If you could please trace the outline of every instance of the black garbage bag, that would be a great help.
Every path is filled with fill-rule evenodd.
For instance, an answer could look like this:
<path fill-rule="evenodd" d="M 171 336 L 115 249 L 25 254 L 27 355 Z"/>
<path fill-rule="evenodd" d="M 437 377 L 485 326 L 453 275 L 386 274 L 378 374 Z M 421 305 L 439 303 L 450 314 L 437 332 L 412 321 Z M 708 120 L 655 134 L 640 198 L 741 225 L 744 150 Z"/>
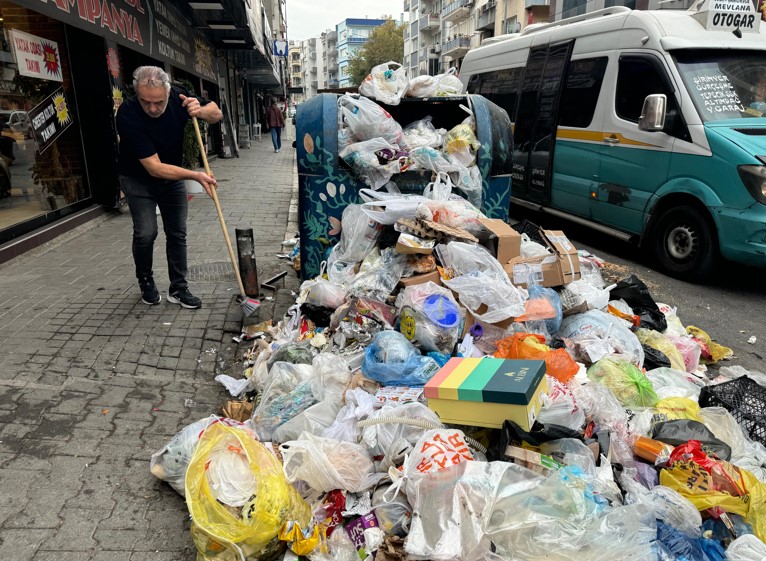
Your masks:
<path fill-rule="evenodd" d="M 332 316 L 336 309 L 305 303 L 301 305 L 301 312 L 318 327 L 328 327 L 330 324 Z"/>
<path fill-rule="evenodd" d="M 729 445 L 722 441 L 716 438 L 710 429 L 702 423 L 692 420 L 682 419 L 659 422 L 653 427 L 652 438 L 673 446 L 684 444 L 691 440 L 698 440 L 706 454 L 714 453 L 719 459 L 727 461 L 731 458 L 731 449 Z"/>
<path fill-rule="evenodd" d="M 527 432 L 516 423 L 507 419 L 499 431 L 493 431 L 490 440 L 487 455 L 488 461 L 504 461 L 506 448 L 510 445 L 519 446 L 524 442 L 534 446 L 538 446 L 543 443 L 564 438 L 573 438 L 582 440 L 582 435 L 576 431 L 560 425 L 535 423 L 531 431 Z"/>
<path fill-rule="evenodd" d="M 646 344 L 642 344 L 645 356 L 643 365 L 646 370 L 650 370 L 663 367 L 669 368 L 671 367 L 671 363 L 667 356 L 662 352 Z"/>
<path fill-rule="evenodd" d="M 636 275 L 632 275 L 620 281 L 610 292 L 610 299 L 622 299 L 633 309 L 634 313 L 640 317 L 641 323 L 641 327 L 654 330 L 662 333 L 666 330 L 667 326 L 666 320 L 664 315 L 659 309 L 645 284 Z"/>

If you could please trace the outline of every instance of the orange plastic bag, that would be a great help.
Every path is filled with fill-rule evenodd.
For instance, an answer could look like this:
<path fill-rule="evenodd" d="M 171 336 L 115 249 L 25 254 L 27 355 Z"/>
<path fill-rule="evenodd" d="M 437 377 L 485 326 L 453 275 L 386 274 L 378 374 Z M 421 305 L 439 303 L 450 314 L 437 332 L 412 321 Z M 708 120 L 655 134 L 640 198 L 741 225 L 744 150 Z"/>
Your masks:
<path fill-rule="evenodd" d="M 565 349 L 559 349 L 551 350 L 545 343 L 545 339 L 541 334 L 517 333 L 497 343 L 498 351 L 493 355 L 497 358 L 536 360 L 544 360 L 546 364 L 546 373 L 554 377 L 563 383 L 567 383 L 578 371 L 577 365 Z"/>

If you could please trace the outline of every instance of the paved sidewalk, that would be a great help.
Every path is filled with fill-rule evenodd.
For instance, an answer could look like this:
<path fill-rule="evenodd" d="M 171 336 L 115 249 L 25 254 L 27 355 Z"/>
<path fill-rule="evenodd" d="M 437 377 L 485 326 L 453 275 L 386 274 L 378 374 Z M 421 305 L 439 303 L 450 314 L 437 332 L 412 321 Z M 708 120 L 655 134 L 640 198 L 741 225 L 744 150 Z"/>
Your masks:
<path fill-rule="evenodd" d="M 183 499 L 149 473 L 149 457 L 185 425 L 215 412 L 226 393 L 213 379 L 220 370 L 241 376 L 231 336 L 240 330 L 241 310 L 234 300 L 237 288 L 213 204 L 205 195 L 195 195 L 189 206 L 189 240 L 190 289 L 203 300 L 203 309 L 192 311 L 167 303 L 167 276 L 163 233 L 157 238 L 154 275 L 164 301 L 154 308 L 141 304 L 131 259 L 131 220 L 127 212 L 85 227 L 79 234 L 0 266 L 0 561 L 84 560 L 133 561 L 193 560 L 196 553 L 189 534 L 189 519 Z M 288 225 L 291 197 L 297 185 L 293 148 L 294 127 L 288 125 L 282 151 L 275 155 L 268 135 L 240 152 L 240 159 L 215 159 L 210 165 L 219 181 L 219 197 L 233 243 L 235 226 L 254 228 L 261 282 L 290 267 L 277 257 Z M 265 301 L 260 313 L 261 320 L 284 313 L 298 280 L 291 270 L 272 301 Z"/>

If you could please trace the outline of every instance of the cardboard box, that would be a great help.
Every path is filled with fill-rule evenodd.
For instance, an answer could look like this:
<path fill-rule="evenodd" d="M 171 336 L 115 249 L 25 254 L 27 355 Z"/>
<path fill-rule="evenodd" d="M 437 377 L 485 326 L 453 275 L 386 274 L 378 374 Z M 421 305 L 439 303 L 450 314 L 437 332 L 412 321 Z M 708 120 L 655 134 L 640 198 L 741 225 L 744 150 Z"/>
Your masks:
<path fill-rule="evenodd" d="M 518 257 L 511 259 L 504 267 L 514 285 L 526 287 L 530 274 L 540 286 L 553 287 L 564 285 L 580 278 L 580 265 L 577 250 L 562 231 L 542 230 L 541 233 L 544 240 L 553 253 L 543 256 L 526 258 Z"/>
<path fill-rule="evenodd" d="M 431 272 L 412 276 L 413 277 L 403 278 L 399 281 L 398 286 L 401 288 L 425 283 L 430 281 L 442 286 L 441 279 L 438 270 L 436 270 Z"/>
<path fill-rule="evenodd" d="M 476 319 L 470 311 L 466 310 L 466 313 L 464 325 L 461 335 L 461 340 L 467 334 L 470 329 L 477 321 Z M 508 318 L 508 319 L 498 322 L 490 324 L 501 329 L 508 329 L 514 322 L 516 318 Z M 486 313 L 488 308 L 484 305 L 479 307 L 478 313 Z"/>
<path fill-rule="evenodd" d="M 437 413 L 443 423 L 500 428 L 506 419 L 513 421 L 529 432 L 542 406 L 542 394 L 548 391 L 544 361 L 515 360 L 492 358 L 451 358 L 424 387 L 424 393 L 428 401 L 428 407 Z"/>
<path fill-rule="evenodd" d="M 512 259 L 520 256 L 521 240 L 521 235 L 517 232 L 509 225 L 501 219 L 495 219 L 483 218 L 478 220 L 489 233 L 489 239 L 482 244 L 497 258 L 497 260 L 503 265 L 507 263 Z"/>
<path fill-rule="evenodd" d="M 505 455 L 511 462 L 525 467 L 535 472 L 548 477 L 554 470 L 555 472 L 565 466 L 552 458 L 535 451 L 519 447 L 511 446 L 506 446 Z"/>

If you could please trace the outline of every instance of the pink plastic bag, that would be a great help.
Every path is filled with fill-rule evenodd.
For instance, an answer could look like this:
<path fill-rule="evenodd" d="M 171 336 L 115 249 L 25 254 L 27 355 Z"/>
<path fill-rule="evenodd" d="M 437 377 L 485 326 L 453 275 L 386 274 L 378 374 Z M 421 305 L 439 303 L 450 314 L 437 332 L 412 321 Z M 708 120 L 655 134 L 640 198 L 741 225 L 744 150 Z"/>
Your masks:
<path fill-rule="evenodd" d="M 668 338 L 679 351 L 683 357 L 686 371 L 690 373 L 695 372 L 699 365 L 701 354 L 701 348 L 691 337 L 681 337 L 669 336 Z"/>

